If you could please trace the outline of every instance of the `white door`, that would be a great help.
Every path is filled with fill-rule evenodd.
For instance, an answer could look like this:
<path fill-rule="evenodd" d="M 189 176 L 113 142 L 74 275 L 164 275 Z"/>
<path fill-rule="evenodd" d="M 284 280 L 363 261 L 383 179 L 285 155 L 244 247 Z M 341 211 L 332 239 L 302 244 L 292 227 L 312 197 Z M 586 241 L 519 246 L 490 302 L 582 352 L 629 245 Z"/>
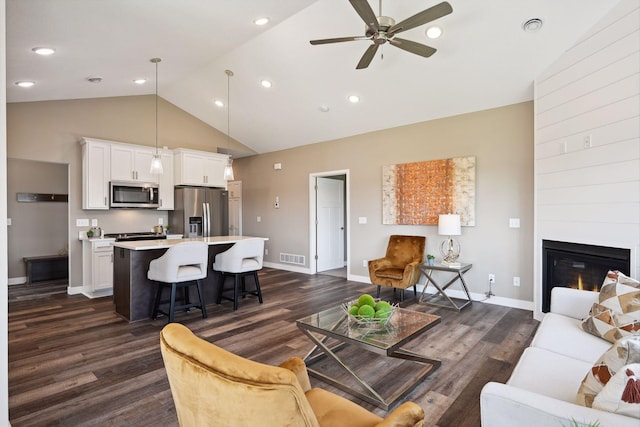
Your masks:
<path fill-rule="evenodd" d="M 317 271 L 319 272 L 344 267 L 344 180 L 317 177 L 316 183 L 317 211 Z"/>

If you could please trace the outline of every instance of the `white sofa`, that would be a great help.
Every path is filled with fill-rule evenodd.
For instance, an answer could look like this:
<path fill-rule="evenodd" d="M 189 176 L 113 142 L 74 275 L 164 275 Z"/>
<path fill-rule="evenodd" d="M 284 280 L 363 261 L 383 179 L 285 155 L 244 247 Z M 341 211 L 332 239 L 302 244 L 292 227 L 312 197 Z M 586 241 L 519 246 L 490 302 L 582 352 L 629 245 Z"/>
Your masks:
<path fill-rule="evenodd" d="M 483 427 L 539 426 L 570 427 L 574 421 L 586 425 L 598 421 L 601 427 L 639 427 L 639 419 L 582 406 L 575 403 L 578 390 L 585 376 L 602 354 L 610 348 L 612 343 L 583 331 L 581 327 L 581 320 L 587 316 L 593 303 L 598 301 L 598 293 L 567 288 L 552 288 L 550 313 L 546 313 L 530 346 L 525 350 L 506 384 L 491 382 L 486 384 L 481 392 L 481 422 Z"/>

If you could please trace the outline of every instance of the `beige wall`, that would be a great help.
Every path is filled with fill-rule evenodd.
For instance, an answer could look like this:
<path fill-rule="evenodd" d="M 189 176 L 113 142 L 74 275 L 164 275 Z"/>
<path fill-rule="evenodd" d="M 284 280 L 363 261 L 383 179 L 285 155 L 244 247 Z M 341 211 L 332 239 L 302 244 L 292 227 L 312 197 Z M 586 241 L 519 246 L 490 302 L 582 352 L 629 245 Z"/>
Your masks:
<path fill-rule="evenodd" d="M 427 235 L 429 252 L 436 253 L 442 237 L 437 235 L 436 226 L 390 226 L 381 224 L 381 165 L 471 155 L 477 157 L 477 186 L 476 227 L 464 227 L 459 240 L 462 246 L 461 260 L 474 263 L 474 267 L 467 275 L 472 292 L 481 293 L 487 291 L 487 273 L 495 273 L 497 280 L 493 291 L 500 297 L 532 301 L 532 279 L 533 103 L 524 103 L 510 106 L 396 128 L 298 148 L 235 160 L 236 179 L 243 180 L 243 230 L 245 235 L 263 235 L 269 237 L 267 262 L 278 263 L 280 252 L 310 256 L 309 243 L 309 174 L 338 170 L 349 170 L 350 217 L 348 221 L 350 274 L 357 279 L 367 278 L 367 273 L 361 262 L 383 255 L 390 233 Z M 153 96 L 8 104 L 8 157 L 69 164 L 69 227 L 71 286 L 81 286 L 81 250 L 75 218 L 97 219 L 106 232 L 133 231 L 149 228 L 161 217 L 166 218 L 166 213 L 142 211 L 82 211 L 81 206 L 81 153 L 79 141 L 82 136 L 146 145 L 153 144 Z M 216 151 L 215 145 L 226 146 L 226 136 L 163 100 L 160 104 L 160 145 Z M 521 229 L 507 228 L 510 217 L 520 217 Z M 518 288 L 511 285 L 512 276 L 521 276 L 522 286 Z M 272 207 L 276 195 L 280 198 L 280 210 Z M 273 170 L 274 162 L 282 162 L 282 171 Z M 358 217 L 368 217 L 368 224 L 358 224 Z M 247 150 L 234 142 L 232 149 Z"/>
<path fill-rule="evenodd" d="M 70 287 L 82 286 L 81 263 L 81 246 L 77 233 L 87 229 L 74 226 L 77 218 L 96 219 L 105 232 L 125 232 L 150 230 L 160 217 L 167 219 L 166 213 L 156 211 L 134 210 L 82 211 L 81 178 L 82 171 L 80 138 L 87 137 L 151 146 L 155 144 L 154 95 L 145 96 L 123 97 L 7 104 L 7 154 L 9 158 L 50 162 L 69 165 L 69 225 Z M 160 98 L 158 117 L 158 131 L 159 145 L 172 149 L 180 147 L 215 152 L 218 146 L 227 147 L 226 135 Z M 240 151 L 252 151 L 232 140 L 231 148 Z"/>
<path fill-rule="evenodd" d="M 54 255 L 65 251 L 68 243 L 68 202 L 42 202 L 26 203 L 17 201 L 17 193 L 68 194 L 68 168 L 66 164 L 61 164 L 14 159 L 8 159 L 7 166 L 7 215 L 13 222 L 8 228 L 8 264 L 9 278 L 26 277 L 23 256 L 35 256 Z"/>
<path fill-rule="evenodd" d="M 349 170 L 350 217 L 347 225 L 350 240 L 349 273 L 356 278 L 369 278 L 362 261 L 383 256 L 389 234 L 419 234 L 427 236 L 427 252 L 436 253 L 443 237 L 437 235 L 437 226 L 400 226 L 382 225 L 382 165 L 464 156 L 476 156 L 477 166 L 476 189 L 476 227 L 464 227 L 459 240 L 462 247 L 461 261 L 474 263 L 474 267 L 466 275 L 471 292 L 484 293 L 488 288 L 487 273 L 496 274 L 496 284 L 493 290 L 497 296 L 532 302 L 533 170 L 533 102 L 519 104 L 447 118 L 241 159 L 234 162 L 237 179 L 243 181 L 243 234 L 268 236 L 266 262 L 279 263 L 279 253 L 302 254 L 309 258 L 309 174 L 338 170 Z M 521 228 L 513 229 L 508 227 L 509 218 L 521 218 Z M 512 286 L 512 276 L 521 276 L 521 287 Z M 358 224 L 358 217 L 368 217 L 368 224 Z M 279 210 L 272 206 L 277 195 L 280 202 Z M 282 163 L 282 170 L 274 170 L 273 163 Z"/>

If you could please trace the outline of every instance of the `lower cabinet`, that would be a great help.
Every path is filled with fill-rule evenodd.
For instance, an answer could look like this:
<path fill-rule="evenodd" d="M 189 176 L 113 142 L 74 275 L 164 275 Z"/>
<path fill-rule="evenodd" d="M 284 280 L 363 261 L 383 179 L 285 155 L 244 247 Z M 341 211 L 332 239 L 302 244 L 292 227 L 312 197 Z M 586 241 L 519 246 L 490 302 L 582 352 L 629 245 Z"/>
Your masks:
<path fill-rule="evenodd" d="M 83 294 L 90 298 L 106 296 L 113 294 L 113 256 L 114 250 L 112 244 L 115 240 L 113 239 L 91 239 L 89 240 L 83 240 Z"/>

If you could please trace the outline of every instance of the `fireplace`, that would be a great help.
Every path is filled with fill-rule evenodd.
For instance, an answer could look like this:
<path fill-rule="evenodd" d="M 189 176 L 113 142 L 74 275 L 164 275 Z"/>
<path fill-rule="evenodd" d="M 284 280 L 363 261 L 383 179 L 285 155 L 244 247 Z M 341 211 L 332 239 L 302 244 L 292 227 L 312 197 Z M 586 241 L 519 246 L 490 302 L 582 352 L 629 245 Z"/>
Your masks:
<path fill-rule="evenodd" d="M 606 275 L 609 270 L 617 270 L 628 276 L 630 271 L 630 249 L 617 248 L 547 240 L 543 240 L 542 255 L 542 311 L 547 313 L 550 309 L 551 288 L 556 287 L 567 287 L 594 291 L 598 291 Z"/>

